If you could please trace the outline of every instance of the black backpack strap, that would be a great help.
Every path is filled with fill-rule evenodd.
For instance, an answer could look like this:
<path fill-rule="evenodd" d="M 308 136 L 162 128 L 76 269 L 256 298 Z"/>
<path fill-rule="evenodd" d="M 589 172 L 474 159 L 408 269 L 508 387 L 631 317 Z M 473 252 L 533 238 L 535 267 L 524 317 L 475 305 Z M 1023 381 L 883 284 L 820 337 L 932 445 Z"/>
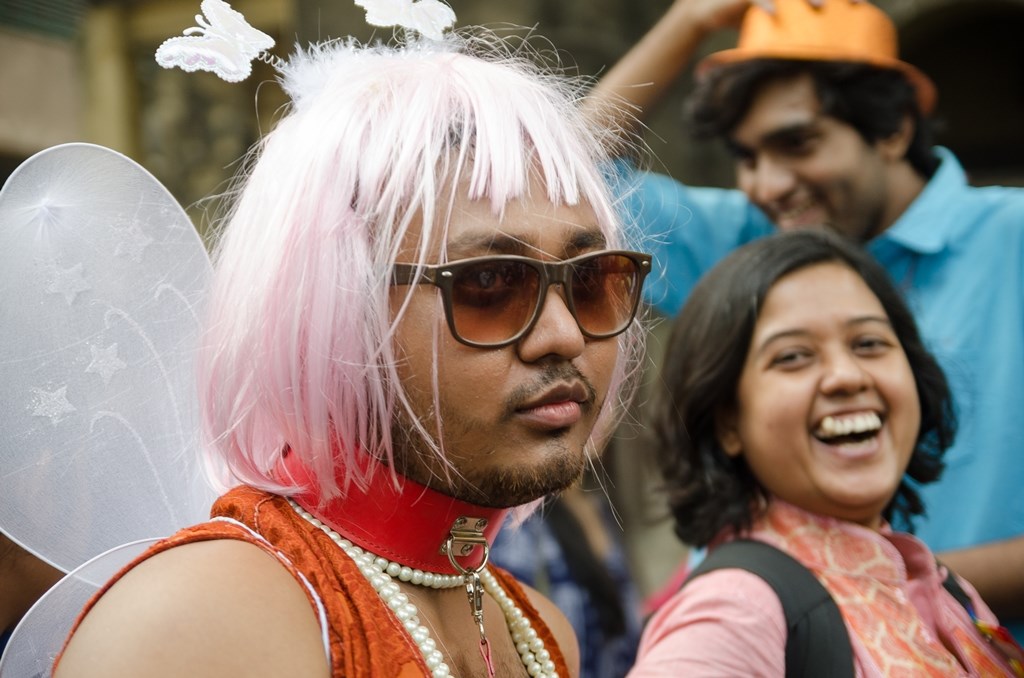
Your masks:
<path fill-rule="evenodd" d="M 853 656 L 847 628 L 838 607 L 826 589 L 807 568 L 784 552 L 766 543 L 754 540 L 741 539 L 725 543 L 711 550 L 706 558 L 689 575 L 684 586 L 695 578 L 710 571 L 722 569 L 741 569 L 757 575 L 772 587 L 779 599 L 785 615 L 787 627 L 786 658 L 786 678 L 801 678 L 827 676 L 831 678 L 854 678 Z"/>
<path fill-rule="evenodd" d="M 973 617 L 973 605 L 971 600 L 966 591 L 962 588 L 953 571 L 947 568 L 947 575 L 942 583 L 943 586 L 964 609 Z"/>

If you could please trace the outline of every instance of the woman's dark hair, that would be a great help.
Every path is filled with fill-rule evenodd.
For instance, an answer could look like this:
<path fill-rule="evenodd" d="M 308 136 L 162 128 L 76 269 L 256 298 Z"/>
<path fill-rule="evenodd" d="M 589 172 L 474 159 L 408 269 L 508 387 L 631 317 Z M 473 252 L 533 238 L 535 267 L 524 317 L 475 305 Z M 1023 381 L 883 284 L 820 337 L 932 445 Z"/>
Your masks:
<path fill-rule="evenodd" d="M 940 163 L 933 150 L 931 126 L 920 111 L 914 88 L 904 76 L 897 71 L 852 62 L 814 61 L 775 59 L 755 59 L 726 65 L 711 72 L 696 88 L 687 103 L 687 113 L 693 133 L 700 138 L 728 137 L 746 115 L 756 96 L 767 84 L 781 80 L 791 80 L 806 74 L 811 76 L 824 113 L 848 124 L 869 144 L 888 138 L 900 130 L 904 117 L 909 115 L 914 127 L 914 133 L 905 158 L 922 177 L 930 178 Z"/>
<path fill-rule="evenodd" d="M 924 504 L 909 480 L 921 485 L 938 479 L 944 467 L 943 454 L 953 441 L 956 425 L 951 393 L 941 368 L 924 346 L 911 313 L 884 269 L 859 247 L 837 235 L 822 232 L 798 231 L 767 236 L 734 251 L 700 280 L 674 324 L 661 373 L 665 388 L 652 412 L 657 451 L 678 536 L 687 544 L 703 547 L 726 527 L 738 532 L 749 528 L 766 494 L 742 456 L 729 457 L 716 438 L 715 415 L 735 406 L 738 386 L 759 313 L 771 288 L 784 276 L 813 265 L 834 262 L 848 267 L 861 277 L 880 302 L 910 363 L 920 401 L 921 424 L 914 450 L 898 490 L 883 512 L 883 516 L 901 529 L 911 529 L 911 517 L 924 514 Z"/>

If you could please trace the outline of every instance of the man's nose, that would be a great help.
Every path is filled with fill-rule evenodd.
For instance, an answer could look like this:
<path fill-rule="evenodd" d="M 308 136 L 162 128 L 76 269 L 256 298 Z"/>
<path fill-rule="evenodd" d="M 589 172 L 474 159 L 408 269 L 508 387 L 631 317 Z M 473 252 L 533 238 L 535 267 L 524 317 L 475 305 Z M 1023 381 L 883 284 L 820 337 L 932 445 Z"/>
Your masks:
<path fill-rule="evenodd" d="M 575 317 L 569 309 L 564 290 L 560 282 L 549 286 L 542 301 L 543 305 L 540 315 L 532 329 L 518 343 L 518 353 L 523 361 L 532 362 L 549 355 L 556 355 L 571 360 L 582 354 L 586 341 Z"/>
<path fill-rule="evenodd" d="M 747 169 L 746 184 L 743 189 L 754 203 L 760 206 L 770 206 L 786 198 L 794 189 L 796 185 L 796 176 L 793 170 L 784 163 L 778 161 L 769 156 L 761 156 L 756 159 L 753 166 Z"/>

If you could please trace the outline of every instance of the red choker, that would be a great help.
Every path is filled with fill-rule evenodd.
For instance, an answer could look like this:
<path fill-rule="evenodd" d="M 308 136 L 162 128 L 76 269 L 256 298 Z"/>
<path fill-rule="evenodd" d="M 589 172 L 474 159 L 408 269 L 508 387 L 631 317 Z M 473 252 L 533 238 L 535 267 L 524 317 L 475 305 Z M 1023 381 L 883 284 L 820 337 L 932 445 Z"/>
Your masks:
<path fill-rule="evenodd" d="M 281 463 L 291 478 L 310 489 L 293 497 L 294 501 L 326 525 L 365 550 L 400 564 L 425 571 L 446 574 L 460 574 L 452 564 L 444 548 L 451 537 L 454 554 L 462 568 L 475 569 L 483 559 L 482 540 L 491 545 L 509 510 L 482 507 L 455 499 L 398 475 L 398 488 L 393 480 L 392 471 L 383 465 L 373 475 L 365 492 L 352 484 L 347 494 L 321 505 L 319 488 L 295 455 L 286 450 Z"/>

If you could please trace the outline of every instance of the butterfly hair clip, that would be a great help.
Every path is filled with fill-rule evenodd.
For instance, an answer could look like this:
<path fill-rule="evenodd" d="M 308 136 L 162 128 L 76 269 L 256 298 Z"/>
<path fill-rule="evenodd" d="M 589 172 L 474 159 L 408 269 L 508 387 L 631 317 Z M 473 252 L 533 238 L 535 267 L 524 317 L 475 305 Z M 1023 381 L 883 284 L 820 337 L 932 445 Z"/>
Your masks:
<path fill-rule="evenodd" d="M 200 70 L 211 72 L 228 82 L 240 82 L 251 74 L 253 60 L 258 59 L 271 65 L 280 71 L 287 64 L 280 58 L 268 52 L 276 43 L 271 37 L 248 24 L 243 15 L 223 0 L 202 0 L 200 7 L 202 13 L 195 16 L 198 25 L 184 30 L 182 35 L 165 40 L 156 51 L 156 63 L 166 68 L 180 68 L 189 72 Z M 444 32 L 454 24 L 456 16 L 450 7 L 439 0 L 355 0 L 356 5 L 366 10 L 366 21 L 372 25 L 382 27 L 399 27 L 416 32 L 429 39 L 441 40 Z"/>
<path fill-rule="evenodd" d="M 268 50 L 276 44 L 270 36 L 250 26 L 241 13 L 232 9 L 224 0 L 202 0 L 201 5 L 202 14 L 196 14 L 197 26 L 186 29 L 181 36 L 171 38 L 163 42 L 156 52 L 156 63 L 166 68 L 180 68 L 189 72 L 200 70 L 212 72 L 227 82 L 239 82 L 251 75 L 251 62 L 258 58 L 278 68 L 283 64 L 280 58 L 270 55 Z"/>
<path fill-rule="evenodd" d="M 368 24 L 380 27 L 392 27 L 396 26 L 415 31 L 428 38 L 441 41 L 444 32 L 454 24 L 456 17 L 452 9 L 440 0 L 354 0 L 356 5 L 366 10 L 366 20 Z"/>

